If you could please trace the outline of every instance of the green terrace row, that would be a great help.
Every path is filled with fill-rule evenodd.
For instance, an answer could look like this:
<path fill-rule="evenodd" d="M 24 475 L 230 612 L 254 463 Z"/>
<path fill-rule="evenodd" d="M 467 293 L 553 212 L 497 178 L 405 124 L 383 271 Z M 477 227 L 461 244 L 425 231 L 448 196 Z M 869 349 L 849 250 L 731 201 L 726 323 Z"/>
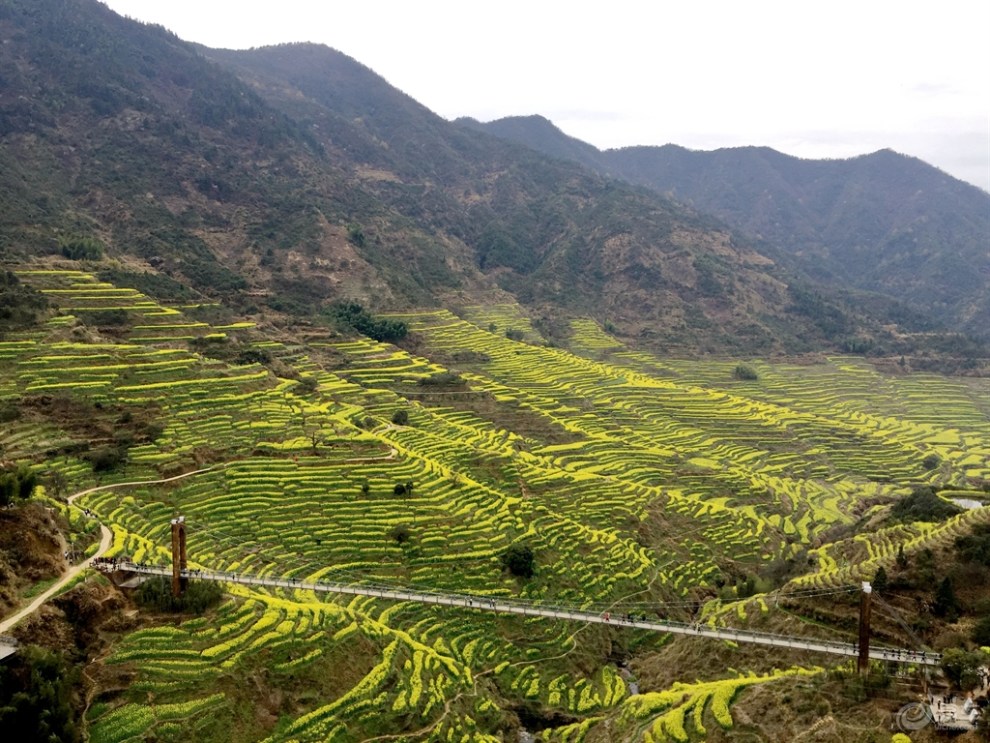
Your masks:
<path fill-rule="evenodd" d="M 718 440 L 703 429 L 670 419 L 669 409 L 672 402 L 677 403 L 676 395 L 669 394 L 667 389 L 643 390 L 639 397 L 629 395 L 626 388 L 612 386 L 598 393 L 582 389 L 581 394 L 587 400 L 589 395 L 595 395 L 599 399 L 615 390 L 614 399 L 604 400 L 602 415 L 608 414 L 608 421 L 603 421 L 594 431 L 591 423 L 595 422 L 595 410 L 575 416 L 573 411 L 559 404 L 556 410 L 557 418 L 577 432 L 607 436 L 609 427 L 617 425 L 612 414 L 618 408 L 621 414 L 631 409 L 639 415 L 631 415 L 623 427 L 621 440 L 626 443 L 630 438 L 625 432 L 632 426 L 638 426 L 642 440 L 659 438 L 669 450 L 686 451 L 690 446 L 707 455 L 703 458 L 710 461 L 710 453 L 717 450 Z M 499 353 L 490 346 L 509 343 L 481 331 L 472 332 L 469 325 L 466 331 L 472 334 L 464 345 L 482 349 L 493 358 L 498 358 Z M 691 423 L 702 423 L 709 418 L 718 419 L 725 411 L 725 404 L 712 411 L 709 399 L 689 391 L 695 399 L 695 403 L 708 410 L 705 416 L 694 414 Z M 546 371 L 533 372 L 540 377 L 539 396 L 544 399 L 552 393 L 543 381 L 551 376 L 557 380 L 554 384 L 558 387 L 562 387 L 567 376 L 559 368 L 558 362 L 551 375 Z M 802 460 L 800 456 L 785 453 L 776 456 L 785 460 L 776 466 L 777 472 L 795 468 Z M 742 444 L 725 444 L 726 462 L 736 462 L 745 451 L 741 451 Z M 763 419 L 753 423 L 763 431 L 769 430 L 774 435 L 780 436 L 779 428 L 788 422 L 774 426 Z M 757 452 L 765 469 L 773 467 L 773 452 Z M 442 342 L 449 344 L 453 334 L 451 325 L 442 326 Z M 867 455 L 849 455 L 848 460 L 861 461 L 872 468 L 876 455 L 867 463 Z M 821 437 L 821 443 L 826 446 L 834 437 L 831 430 L 827 430 Z M 541 369 L 541 363 L 533 364 L 531 358 L 522 363 L 528 363 L 531 369 Z M 512 375 L 517 385 L 524 374 L 520 372 Z M 758 440 L 765 438 L 754 433 L 751 438 Z M 492 341 L 489 345 L 482 345 L 486 337 Z M 544 353 L 543 349 L 532 349 L 532 353 Z M 658 432 L 656 423 L 663 425 L 664 429 Z M 671 433 L 682 434 L 676 438 L 671 438 Z M 547 364 L 542 364 L 543 369 L 552 368 Z M 902 471 L 908 464 L 901 462 Z M 427 329 L 421 325 L 420 333 Z M 557 362 L 561 357 L 555 352 Z M 532 390 L 532 386 L 527 386 L 526 391 Z M 750 403 L 748 407 L 759 407 Z M 439 317 L 446 322 L 449 318 Z M 576 392 L 572 397 L 580 397 Z M 511 344 L 519 347 L 524 344 Z"/>

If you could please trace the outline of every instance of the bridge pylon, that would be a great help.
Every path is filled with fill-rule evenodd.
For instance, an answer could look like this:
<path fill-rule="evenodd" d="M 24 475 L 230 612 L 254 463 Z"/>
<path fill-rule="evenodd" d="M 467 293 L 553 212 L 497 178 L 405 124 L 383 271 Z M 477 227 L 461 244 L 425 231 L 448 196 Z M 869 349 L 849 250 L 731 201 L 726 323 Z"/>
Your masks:
<path fill-rule="evenodd" d="M 869 582 L 863 581 L 860 601 L 859 624 L 859 636 L 857 669 L 860 674 L 867 674 L 869 666 L 870 619 L 872 587 Z"/>
<path fill-rule="evenodd" d="M 188 579 L 181 574 L 187 568 L 186 553 L 185 516 L 180 516 L 171 520 L 172 566 L 172 594 L 178 598 L 183 594 L 187 585 Z"/>

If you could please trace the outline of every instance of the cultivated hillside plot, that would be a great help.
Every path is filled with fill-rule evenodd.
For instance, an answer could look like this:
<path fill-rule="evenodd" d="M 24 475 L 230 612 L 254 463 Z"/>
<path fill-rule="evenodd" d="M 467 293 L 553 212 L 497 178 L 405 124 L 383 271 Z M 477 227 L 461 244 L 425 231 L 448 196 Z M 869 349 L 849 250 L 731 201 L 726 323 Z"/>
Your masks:
<path fill-rule="evenodd" d="M 859 358 L 835 358 L 813 366 L 748 362 L 758 379 L 736 379 L 737 361 L 680 361 L 630 351 L 590 320 L 574 322 L 571 351 L 548 347 L 517 306 L 393 315 L 411 328 L 407 348 L 318 332 L 300 342 L 264 340 L 249 322 L 215 326 L 126 288 L 111 286 L 84 272 L 22 267 L 18 276 L 56 300 L 60 310 L 41 330 L 0 340 L 0 396 L 26 411 L 0 432 L 5 457 L 34 459 L 40 471 L 62 473 L 68 492 L 99 482 L 148 480 L 216 464 L 216 469 L 171 484 L 92 493 L 81 502 L 116 535 L 111 553 L 166 565 L 171 517 L 187 518 L 190 566 L 262 575 L 379 583 L 531 600 L 598 611 L 744 626 L 771 620 L 775 602 L 760 593 L 737 601 L 709 601 L 721 586 L 801 553 L 805 563 L 782 587 L 783 593 L 832 591 L 866 578 L 897 557 L 948 541 L 967 523 L 990 521 L 990 507 L 969 511 L 940 525 L 910 524 L 836 538 L 836 527 L 860 524 L 920 483 L 976 488 L 990 480 L 990 385 L 987 380 L 880 375 Z M 231 586 L 227 602 L 208 616 L 141 630 L 127 636 L 106 661 L 106 688 L 88 712 L 93 743 L 116 743 L 153 734 L 157 740 L 357 740 L 404 732 L 433 740 L 496 741 L 522 719 L 554 740 L 683 740 L 733 726 L 732 704 L 747 688 L 819 673 L 827 658 L 808 656 L 784 670 L 753 666 L 741 651 L 717 642 L 719 657 L 739 657 L 675 685 L 630 696 L 623 659 L 646 657 L 670 639 L 635 632 L 360 598 Z M 127 454 L 105 468 L 75 444 L 87 434 L 65 417 L 43 413 L 58 406 L 126 419 L 147 416 L 159 424 L 153 433 L 106 444 Z M 502 556 L 512 546 L 531 547 L 536 573 L 527 580 L 504 570 Z M 93 313 L 126 312 L 126 322 L 105 333 Z M 790 633 L 815 633 L 817 628 L 794 621 Z M 132 674 L 128 685 L 113 685 L 115 672 Z"/>

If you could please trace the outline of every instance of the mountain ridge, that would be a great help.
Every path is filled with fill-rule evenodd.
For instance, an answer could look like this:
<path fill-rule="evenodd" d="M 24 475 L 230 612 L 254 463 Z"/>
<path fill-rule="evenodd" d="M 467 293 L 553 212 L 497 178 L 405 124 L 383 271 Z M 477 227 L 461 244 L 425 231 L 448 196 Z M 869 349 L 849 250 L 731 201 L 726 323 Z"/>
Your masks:
<path fill-rule="evenodd" d="M 542 117 L 511 117 L 483 124 L 461 120 L 462 125 L 505 137 L 557 157 L 570 157 L 611 176 L 644 186 L 714 215 L 768 245 L 770 255 L 824 283 L 880 293 L 918 305 L 952 327 L 986 338 L 990 305 L 990 251 L 986 250 L 990 227 L 990 195 L 920 160 L 885 149 L 847 159 L 807 160 L 780 153 L 768 147 L 748 146 L 697 152 L 677 145 L 639 146 L 605 150 L 574 145 L 574 140 Z"/>
<path fill-rule="evenodd" d="M 893 334 L 886 327 L 911 313 L 866 312 L 859 298 L 819 288 L 721 217 L 681 205 L 652 190 L 442 119 L 347 55 L 316 44 L 290 44 L 247 51 L 211 50 L 185 42 L 164 29 L 121 18 L 93 0 L 6 0 L 0 21 L 5 40 L 0 57 L 10 72 L 1 102 L 0 195 L 6 206 L 0 233 L 9 254 L 55 254 L 66 237 L 96 238 L 110 257 L 180 280 L 230 303 L 236 311 L 308 316 L 333 301 L 356 299 L 377 308 L 450 305 L 513 298 L 543 318 L 591 316 L 632 340 L 678 352 L 773 353 L 860 347 L 864 338 L 898 350 L 901 337 L 924 327 L 909 323 Z"/>

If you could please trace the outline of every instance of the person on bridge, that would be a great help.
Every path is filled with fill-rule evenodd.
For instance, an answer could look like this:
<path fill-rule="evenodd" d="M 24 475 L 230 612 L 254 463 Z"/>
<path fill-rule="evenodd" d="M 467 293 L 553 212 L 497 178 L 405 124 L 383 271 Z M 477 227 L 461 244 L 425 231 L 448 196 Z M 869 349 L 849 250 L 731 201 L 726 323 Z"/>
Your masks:
<path fill-rule="evenodd" d="M 603 615 L 603 619 L 606 623 L 610 621 L 610 613 L 606 611 Z"/>

